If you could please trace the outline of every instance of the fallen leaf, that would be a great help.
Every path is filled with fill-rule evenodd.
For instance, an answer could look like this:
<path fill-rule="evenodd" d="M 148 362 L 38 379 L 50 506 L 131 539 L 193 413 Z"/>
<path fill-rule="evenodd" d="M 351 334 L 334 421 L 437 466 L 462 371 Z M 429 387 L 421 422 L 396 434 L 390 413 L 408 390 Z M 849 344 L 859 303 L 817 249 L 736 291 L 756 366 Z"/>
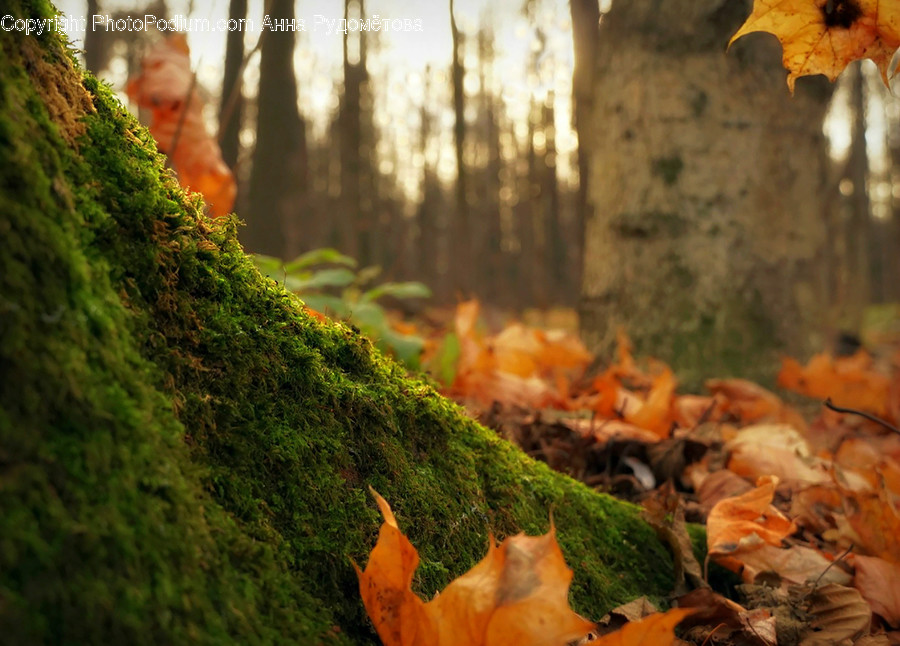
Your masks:
<path fill-rule="evenodd" d="M 823 74 L 833 82 L 847 65 L 854 60 L 869 58 L 876 63 L 887 85 L 890 76 L 889 67 L 892 56 L 900 45 L 900 4 L 886 0 L 755 0 L 752 13 L 729 42 L 729 46 L 737 39 L 749 33 L 763 31 L 774 34 L 783 46 L 783 65 L 789 70 L 787 82 L 792 94 L 796 79 L 802 75 Z"/>
<path fill-rule="evenodd" d="M 845 488 L 838 484 L 843 497 L 845 515 L 835 516 L 839 534 L 856 545 L 860 550 L 872 556 L 877 556 L 889 562 L 900 565 L 900 514 L 891 501 L 886 491 L 882 490 L 875 492 L 861 492 Z"/>
<path fill-rule="evenodd" d="M 777 642 L 775 631 L 775 617 L 766 609 L 747 610 L 739 604 L 725 598 L 710 589 L 706 588 L 693 591 L 677 599 L 678 607 L 694 608 L 696 613 L 684 621 L 681 625 L 686 628 L 695 627 L 690 632 L 690 636 L 695 639 L 700 638 L 707 642 L 711 636 L 715 634 L 716 642 L 726 638 L 728 643 L 763 646 L 775 646 Z"/>
<path fill-rule="evenodd" d="M 674 633 L 674 628 L 680 621 L 693 612 L 693 609 L 675 608 L 664 613 L 652 615 L 640 620 L 626 624 L 618 631 L 601 637 L 597 640 L 590 642 L 591 646 L 664 646 L 672 643 L 675 638 Z"/>
<path fill-rule="evenodd" d="M 669 437 L 674 416 L 672 410 L 672 401 L 677 381 L 672 371 L 666 366 L 653 380 L 653 384 L 645 402 L 633 413 L 625 412 L 625 420 L 637 426 L 650 430 L 662 438 Z"/>
<path fill-rule="evenodd" d="M 721 500 L 743 494 L 754 488 L 747 480 L 726 469 L 722 469 L 709 474 L 701 480 L 699 486 L 695 487 L 698 500 L 707 516 L 710 510 Z"/>
<path fill-rule="evenodd" d="M 835 584 L 828 584 L 816 589 L 810 597 L 809 612 L 813 615 L 810 632 L 801 640 L 801 646 L 822 646 L 838 644 L 846 640 L 852 641 L 868 633 L 872 615 L 870 607 L 861 596 L 858 590 Z"/>
<path fill-rule="evenodd" d="M 871 357 L 862 350 L 853 356 L 833 358 L 825 353 L 813 356 L 805 367 L 792 358 L 784 358 L 778 377 L 779 386 L 798 392 L 807 396 L 823 399 L 830 398 L 834 404 L 843 407 L 860 409 L 882 417 L 886 416 L 890 383 L 887 377 L 873 371 Z"/>
<path fill-rule="evenodd" d="M 763 574 L 765 580 L 771 580 L 773 574 L 783 588 L 792 585 L 799 585 L 815 581 L 822 583 L 833 583 L 843 585 L 849 585 L 852 579 L 851 575 L 839 567 L 833 566 L 832 559 L 816 549 L 803 545 L 793 545 L 789 547 L 778 547 L 765 543 L 754 536 L 745 543 L 742 550 L 732 558 L 742 565 L 741 575 L 746 582 L 755 582 Z"/>
<path fill-rule="evenodd" d="M 759 424 L 742 428 L 735 436 L 726 443 L 725 448 L 730 453 L 728 468 L 738 475 L 752 479 L 765 475 L 774 475 L 781 480 L 791 480 L 809 483 L 823 483 L 832 480 L 824 467 L 813 457 L 806 439 L 795 429 L 785 424 Z"/>
<path fill-rule="evenodd" d="M 675 572 L 675 594 L 682 594 L 692 588 L 709 586 L 703 577 L 700 565 L 693 553 L 693 545 L 685 524 L 684 502 L 670 482 L 662 486 L 642 502 L 644 509 L 642 516 L 654 529 L 661 541 L 668 546 L 672 553 Z"/>
<path fill-rule="evenodd" d="M 412 576 L 418 564 L 418 554 L 400 530 L 388 503 L 372 489 L 374 496 L 385 519 L 364 572 L 354 564 L 359 580 L 361 597 L 378 634 L 385 646 L 530 646 L 562 644 L 582 638 L 595 626 L 569 609 L 567 596 L 573 573 L 565 564 L 553 527 L 544 536 L 528 537 L 521 534 L 506 539 L 497 547 L 492 539 L 487 556 L 467 573 L 454 580 L 431 602 L 425 603 L 411 591 Z"/>
<path fill-rule="evenodd" d="M 623 625 L 630 622 L 637 621 L 648 616 L 659 612 L 658 608 L 644 595 L 627 603 L 619 606 L 612 610 L 598 622 L 599 626 L 620 628 Z"/>
<path fill-rule="evenodd" d="M 876 557 L 870 557 L 859 555 L 854 555 L 853 560 L 855 571 L 854 586 L 869 604 L 874 612 L 881 616 L 888 624 L 895 628 L 900 627 L 900 566 Z"/>
<path fill-rule="evenodd" d="M 782 540 L 796 530 L 795 525 L 771 504 L 778 481 L 777 477 L 765 476 L 759 479 L 755 488 L 738 496 L 721 500 L 711 509 L 707 521 L 707 534 L 708 550 L 711 555 L 729 556 L 739 552 L 743 546 L 752 541 L 753 546 L 757 547 L 760 541 L 773 546 L 781 546 Z"/>
<path fill-rule="evenodd" d="M 733 378 L 731 379 L 710 379 L 705 382 L 706 388 L 721 401 L 723 410 L 731 414 L 745 423 L 766 421 L 786 423 L 801 431 L 805 429 L 806 425 L 802 417 L 795 411 L 786 405 L 777 395 L 757 384 L 748 380 Z"/>

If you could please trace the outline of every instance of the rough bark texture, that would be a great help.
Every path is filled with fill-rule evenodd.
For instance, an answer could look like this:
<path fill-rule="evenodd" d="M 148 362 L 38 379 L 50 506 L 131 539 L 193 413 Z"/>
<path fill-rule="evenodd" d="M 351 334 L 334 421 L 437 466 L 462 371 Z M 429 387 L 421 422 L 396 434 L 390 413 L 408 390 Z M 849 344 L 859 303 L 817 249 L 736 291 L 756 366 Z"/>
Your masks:
<path fill-rule="evenodd" d="M 383 493 L 423 558 L 414 586 L 427 598 L 481 559 L 491 531 L 498 536 L 546 531 L 552 508 L 560 543 L 575 573 L 572 598 L 575 609 L 592 617 L 638 594 L 664 595 L 672 583 L 670 558 L 632 508 L 547 469 L 469 419 L 424 382 L 410 378 L 350 329 L 308 317 L 297 299 L 257 272 L 236 240 L 234 220 L 207 221 L 195 196 L 185 196 L 166 170 L 150 136 L 102 84 L 76 69 L 58 36 L 0 32 L 0 459 L 0 632 L 5 643 L 154 644 L 377 643 L 360 601 L 352 562 L 365 563 L 381 521 L 366 486 Z M 6 10 L 16 15 L 53 15 L 51 6 L 14 3 Z"/>
<path fill-rule="evenodd" d="M 715 0 L 615 2 L 600 27 L 591 116 L 579 114 L 579 131 L 589 135 L 580 144 L 588 154 L 590 215 L 587 224 L 582 306 L 584 334 L 592 348 L 608 352 L 622 324 L 641 354 L 652 354 L 672 363 L 691 386 L 704 376 L 733 374 L 760 378 L 777 369 L 777 351 L 803 354 L 815 343 L 823 309 L 820 257 L 825 228 L 823 222 L 826 173 L 821 125 L 831 88 L 820 78 L 802 80 L 793 99 L 788 93 L 776 39 L 756 34 L 737 42 L 726 55 L 725 44 L 749 12 L 749 2 Z M 582 131 L 582 116 L 590 121 Z"/>

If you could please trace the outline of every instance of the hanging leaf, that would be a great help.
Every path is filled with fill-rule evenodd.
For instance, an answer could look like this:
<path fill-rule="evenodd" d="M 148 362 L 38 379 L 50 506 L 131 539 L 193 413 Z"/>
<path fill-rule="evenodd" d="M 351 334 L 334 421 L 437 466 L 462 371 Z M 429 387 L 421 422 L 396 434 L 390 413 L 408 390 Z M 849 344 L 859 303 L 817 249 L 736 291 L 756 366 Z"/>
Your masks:
<path fill-rule="evenodd" d="M 203 105 L 190 66 L 189 50 L 185 34 L 177 33 L 151 47 L 143 57 L 139 74 L 129 79 L 126 90 L 128 96 L 142 108 L 150 111 L 151 117 L 150 130 L 156 140 L 160 151 L 167 154 L 182 186 L 203 194 L 213 216 L 223 216 L 231 211 L 236 195 L 236 182 L 230 170 L 222 159 L 217 141 L 207 132 L 202 113 Z"/>
<path fill-rule="evenodd" d="M 797 77 L 822 73 L 833 82 L 847 65 L 854 60 L 869 58 L 876 63 L 886 84 L 892 74 L 889 68 L 892 56 L 900 45 L 900 4 L 891 0 L 754 0 L 753 12 L 729 42 L 729 46 L 737 39 L 749 33 L 763 31 L 774 34 L 782 44 L 784 67 L 789 70 L 787 82 L 792 94 Z"/>

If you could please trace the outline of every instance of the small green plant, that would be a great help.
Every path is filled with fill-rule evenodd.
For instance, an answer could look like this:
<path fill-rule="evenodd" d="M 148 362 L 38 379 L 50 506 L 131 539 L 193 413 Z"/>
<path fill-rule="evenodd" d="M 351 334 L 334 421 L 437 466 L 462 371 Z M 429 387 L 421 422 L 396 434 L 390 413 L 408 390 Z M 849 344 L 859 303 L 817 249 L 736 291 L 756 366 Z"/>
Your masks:
<path fill-rule="evenodd" d="M 417 369 L 425 341 L 419 336 L 401 333 L 391 326 L 385 309 L 378 301 L 386 296 L 402 300 L 431 297 L 431 290 L 421 282 L 375 282 L 381 271 L 381 267 L 373 266 L 358 269 L 356 260 L 330 247 L 309 251 L 286 263 L 279 258 L 258 254 L 254 255 L 255 263 L 261 272 L 284 284 L 285 288 L 298 294 L 309 308 L 333 318 L 344 320 L 354 325 L 384 352 L 391 354 L 411 368 Z"/>

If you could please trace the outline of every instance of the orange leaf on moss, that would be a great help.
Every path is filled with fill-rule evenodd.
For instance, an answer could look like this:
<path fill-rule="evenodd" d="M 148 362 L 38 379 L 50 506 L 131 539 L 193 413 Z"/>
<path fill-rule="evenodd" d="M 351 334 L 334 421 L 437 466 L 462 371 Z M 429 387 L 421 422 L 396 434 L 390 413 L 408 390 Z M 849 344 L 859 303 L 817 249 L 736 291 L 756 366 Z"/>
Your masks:
<path fill-rule="evenodd" d="M 364 572 L 356 566 L 363 602 L 381 640 L 387 646 L 518 646 L 562 644 L 583 638 L 595 626 L 569 609 L 567 596 L 573 573 L 566 565 L 553 528 L 544 536 L 528 537 L 521 534 L 506 539 L 498 546 L 491 541 L 487 556 L 467 573 L 454 580 L 432 602 L 424 603 L 411 590 L 412 577 L 419 561 L 417 551 L 400 531 L 389 504 L 372 489 L 385 520 Z"/>
<path fill-rule="evenodd" d="M 695 610 L 691 608 L 674 608 L 665 613 L 661 613 L 650 615 L 640 620 L 627 623 L 619 630 L 589 643 L 593 646 L 667 646 L 675 642 L 674 627 Z"/>

